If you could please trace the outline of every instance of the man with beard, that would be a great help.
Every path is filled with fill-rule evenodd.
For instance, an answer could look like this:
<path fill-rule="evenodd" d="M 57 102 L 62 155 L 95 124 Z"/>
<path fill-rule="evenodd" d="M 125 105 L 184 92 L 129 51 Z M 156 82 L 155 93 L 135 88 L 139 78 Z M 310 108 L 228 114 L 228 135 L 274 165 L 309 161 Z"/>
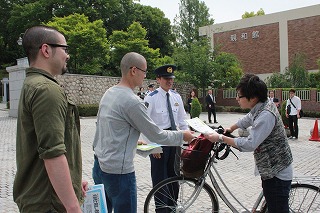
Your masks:
<path fill-rule="evenodd" d="M 20 212 L 44 212 L 48 213 L 63 212 L 73 212 L 81 213 L 80 203 L 85 195 L 88 183 L 82 180 L 82 165 L 79 115 L 76 107 L 72 102 L 68 100 L 65 93 L 53 76 L 64 74 L 68 68 L 66 66 L 69 59 L 68 48 L 65 37 L 58 30 L 45 26 L 36 26 L 27 30 L 23 37 L 23 47 L 28 58 L 30 67 L 26 69 L 26 78 L 22 87 L 18 111 L 16 146 L 16 156 L 17 170 L 14 182 L 13 191 L 14 200 L 17 204 Z"/>

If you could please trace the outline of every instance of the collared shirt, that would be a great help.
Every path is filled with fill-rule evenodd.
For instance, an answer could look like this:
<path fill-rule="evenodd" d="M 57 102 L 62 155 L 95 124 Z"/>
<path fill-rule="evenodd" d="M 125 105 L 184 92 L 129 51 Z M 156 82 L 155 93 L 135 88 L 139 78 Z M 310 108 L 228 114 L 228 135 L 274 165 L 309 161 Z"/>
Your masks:
<path fill-rule="evenodd" d="M 296 115 L 298 114 L 297 110 L 301 110 L 301 99 L 299 97 L 295 96 L 294 95 L 291 99 L 291 103 L 290 100 L 290 98 L 287 100 L 286 107 L 289 105 L 291 105 L 291 110 L 290 115 Z M 294 103 L 295 107 L 293 105 Z"/>
<path fill-rule="evenodd" d="M 54 210 L 58 212 L 66 212 L 65 208 L 56 194 L 50 181 L 47 172 L 45 168 L 43 159 L 48 159 L 64 155 L 66 155 L 68 161 L 72 183 L 76 194 L 79 200 L 83 199 L 81 187 L 82 168 L 80 130 L 80 124 L 78 112 L 76 106 L 67 100 L 65 93 L 58 83 L 49 73 L 39 69 L 31 68 L 27 68 L 26 77 L 22 88 L 18 111 L 17 129 L 16 152 L 17 171 L 14 182 L 13 191 L 14 200 L 17 204 L 21 212 L 46 212 L 50 210 Z"/>
<path fill-rule="evenodd" d="M 171 127 L 169 114 L 167 104 L 167 98 L 166 94 L 167 92 L 160 87 L 146 97 L 145 98 L 145 102 L 147 109 L 148 114 L 161 129 L 166 129 Z M 187 124 L 185 120 L 187 115 L 186 114 L 181 96 L 177 93 L 171 90 L 167 91 L 170 95 L 170 102 L 173 113 L 174 118 L 177 129 L 184 130 L 189 129 Z"/>

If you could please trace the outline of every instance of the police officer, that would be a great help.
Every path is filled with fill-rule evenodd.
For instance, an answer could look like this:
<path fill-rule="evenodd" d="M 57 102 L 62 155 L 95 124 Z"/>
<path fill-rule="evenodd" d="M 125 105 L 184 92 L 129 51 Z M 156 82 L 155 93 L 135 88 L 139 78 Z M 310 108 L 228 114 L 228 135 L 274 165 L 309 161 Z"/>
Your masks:
<path fill-rule="evenodd" d="M 165 65 L 158 68 L 154 71 L 157 77 L 156 78 L 159 88 L 154 91 L 144 98 L 147 109 L 147 113 L 153 120 L 161 129 L 170 130 L 174 130 L 178 129 L 185 130 L 190 129 L 185 121 L 187 115 L 185 111 L 183 102 L 181 96 L 176 92 L 172 90 L 174 79 L 174 71 L 178 68 L 173 65 Z M 179 162 L 180 158 L 179 159 L 180 153 L 180 147 L 162 146 L 163 152 L 164 153 L 150 154 L 151 166 L 151 174 L 153 185 L 154 186 L 161 181 L 170 177 L 176 176 L 175 168 L 178 172 L 179 170 L 177 164 L 175 167 L 175 162 Z M 168 202 L 164 196 L 160 200 L 163 202 Z M 176 157 L 176 152 L 179 153 L 179 156 Z M 176 193 L 178 193 L 178 189 L 176 189 Z M 173 119 L 169 117 L 173 117 Z"/>

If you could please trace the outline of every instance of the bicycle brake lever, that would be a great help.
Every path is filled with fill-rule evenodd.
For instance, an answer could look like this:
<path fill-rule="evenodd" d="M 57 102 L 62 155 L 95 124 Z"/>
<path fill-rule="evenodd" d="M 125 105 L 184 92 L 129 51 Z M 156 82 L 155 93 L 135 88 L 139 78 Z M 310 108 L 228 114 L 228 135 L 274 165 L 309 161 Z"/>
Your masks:
<path fill-rule="evenodd" d="M 232 149 L 230 149 L 231 153 L 238 159 L 236 160 L 239 160 L 238 156 L 234 153 Z"/>

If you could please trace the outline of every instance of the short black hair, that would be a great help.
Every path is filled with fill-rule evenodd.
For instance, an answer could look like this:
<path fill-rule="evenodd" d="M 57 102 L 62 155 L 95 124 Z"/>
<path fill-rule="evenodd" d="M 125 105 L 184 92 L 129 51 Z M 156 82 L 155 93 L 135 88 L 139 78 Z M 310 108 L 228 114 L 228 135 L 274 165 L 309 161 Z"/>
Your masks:
<path fill-rule="evenodd" d="M 260 102 L 265 102 L 268 98 L 268 90 L 266 84 L 257 76 L 253 74 L 246 74 L 241 78 L 240 82 L 236 88 L 237 91 L 241 93 L 241 95 L 245 97 L 249 100 L 253 98 L 257 97 Z"/>
<path fill-rule="evenodd" d="M 291 92 L 295 93 L 295 90 L 294 89 L 290 89 L 289 92 L 290 93 Z"/>
<path fill-rule="evenodd" d="M 58 34 L 63 34 L 56 29 L 52 27 L 39 25 L 40 26 L 35 26 L 30 28 L 26 30 L 23 36 L 22 43 L 25 52 L 28 58 L 30 64 L 30 61 L 34 61 L 36 58 L 40 48 L 42 44 L 47 43 L 53 43 L 53 44 L 58 42 Z"/>

